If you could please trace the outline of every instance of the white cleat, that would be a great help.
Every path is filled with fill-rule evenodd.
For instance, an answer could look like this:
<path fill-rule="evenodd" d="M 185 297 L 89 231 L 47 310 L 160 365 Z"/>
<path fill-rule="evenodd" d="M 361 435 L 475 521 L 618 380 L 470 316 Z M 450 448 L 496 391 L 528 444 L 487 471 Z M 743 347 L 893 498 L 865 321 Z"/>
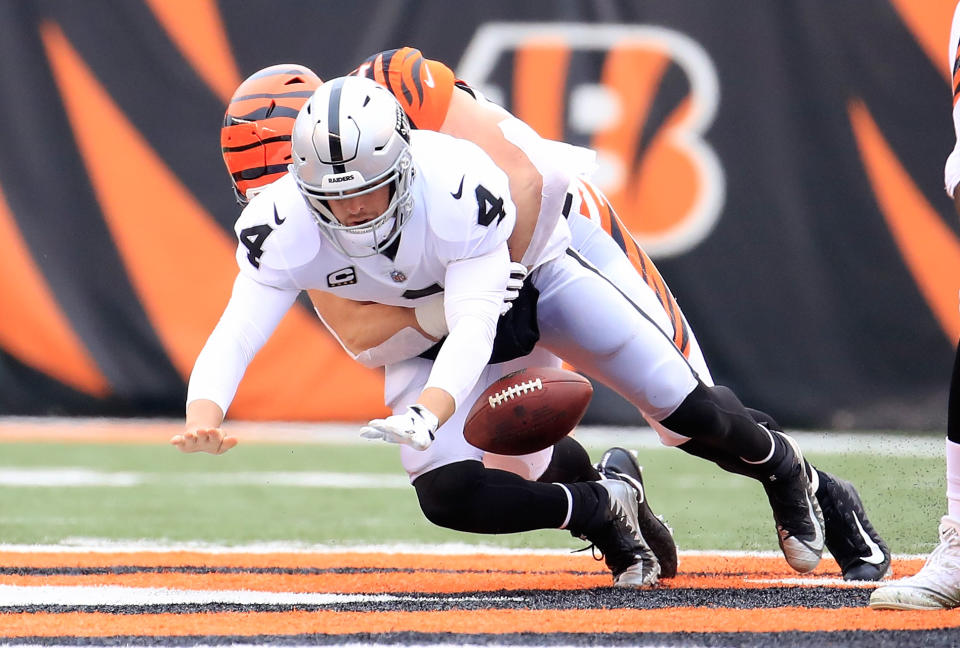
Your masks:
<path fill-rule="evenodd" d="M 918 573 L 910 577 L 890 582 L 874 590 L 870 599 L 870 607 L 874 609 L 907 610 L 940 610 L 960 607 L 960 521 L 944 516 L 939 527 L 940 543 L 928 557 L 925 564 Z"/>

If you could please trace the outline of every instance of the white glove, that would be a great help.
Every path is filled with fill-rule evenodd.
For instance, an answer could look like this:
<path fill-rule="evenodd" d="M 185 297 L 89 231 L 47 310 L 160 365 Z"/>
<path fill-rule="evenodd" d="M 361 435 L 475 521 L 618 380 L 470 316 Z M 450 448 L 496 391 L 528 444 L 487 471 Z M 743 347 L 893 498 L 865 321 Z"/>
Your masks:
<path fill-rule="evenodd" d="M 361 429 L 360 434 L 363 438 L 374 439 L 380 439 L 387 442 L 408 445 L 419 451 L 427 449 L 435 438 L 434 434 L 439 426 L 438 418 L 422 405 L 416 404 L 408 407 L 406 413 L 390 416 L 385 419 L 374 419 Z"/>
<path fill-rule="evenodd" d="M 528 272 L 527 268 L 524 264 L 517 262 L 510 262 L 510 274 L 507 281 L 506 290 L 503 303 L 501 307 L 501 316 L 509 311 L 513 304 L 513 302 L 518 296 Z"/>

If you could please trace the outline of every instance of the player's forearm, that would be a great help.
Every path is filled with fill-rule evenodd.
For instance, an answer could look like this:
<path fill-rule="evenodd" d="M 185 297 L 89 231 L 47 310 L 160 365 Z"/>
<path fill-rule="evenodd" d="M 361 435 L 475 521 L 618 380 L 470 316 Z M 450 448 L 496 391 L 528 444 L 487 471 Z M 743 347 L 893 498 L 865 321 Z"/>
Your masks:
<path fill-rule="evenodd" d="M 456 407 L 454 398 L 449 393 L 442 389 L 434 387 L 427 387 L 416 401 L 425 407 L 438 418 L 439 424 L 442 425 L 453 415 Z"/>
<path fill-rule="evenodd" d="M 418 324 L 414 309 L 369 302 L 358 302 L 338 297 L 324 291 L 310 290 L 309 294 L 317 314 L 334 333 L 349 352 L 355 355 L 381 344 L 404 328 L 413 328 L 423 333 Z"/>
<path fill-rule="evenodd" d="M 205 399 L 198 399 L 187 403 L 186 410 L 185 428 L 189 431 L 201 429 L 219 428 L 223 421 L 224 414 L 220 407 L 212 401 Z"/>

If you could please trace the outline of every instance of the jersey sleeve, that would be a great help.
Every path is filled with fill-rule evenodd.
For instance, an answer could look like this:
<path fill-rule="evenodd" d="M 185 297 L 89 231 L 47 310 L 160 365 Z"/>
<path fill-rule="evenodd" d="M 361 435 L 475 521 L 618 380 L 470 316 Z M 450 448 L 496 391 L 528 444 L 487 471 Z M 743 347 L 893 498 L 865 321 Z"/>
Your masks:
<path fill-rule="evenodd" d="M 224 313 L 202 349 L 196 361 L 188 384 L 187 403 L 200 399 L 210 400 L 218 405 L 224 414 L 228 411 L 246 369 L 258 351 L 266 342 L 297 298 L 298 290 L 285 291 L 261 284 L 239 272 L 235 281 L 232 294 Z"/>
<path fill-rule="evenodd" d="M 452 70 L 441 62 L 424 58 L 419 50 L 407 47 L 377 53 L 370 57 L 350 74 L 369 78 L 386 87 L 396 98 L 407 115 L 413 128 L 438 131 L 446 118 L 456 80 Z"/>
<path fill-rule="evenodd" d="M 255 281 L 282 290 L 299 290 L 303 288 L 298 280 L 298 270 L 306 266 L 318 255 L 321 245 L 321 233 L 309 213 L 289 174 L 270 185 L 245 207 L 234 226 L 238 242 L 236 260 L 241 273 Z"/>

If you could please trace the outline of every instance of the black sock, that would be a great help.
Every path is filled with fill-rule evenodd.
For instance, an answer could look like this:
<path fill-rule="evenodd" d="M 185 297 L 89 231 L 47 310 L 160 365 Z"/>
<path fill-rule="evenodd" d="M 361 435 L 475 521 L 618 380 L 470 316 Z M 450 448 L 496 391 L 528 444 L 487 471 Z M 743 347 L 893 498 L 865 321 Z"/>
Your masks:
<path fill-rule="evenodd" d="M 602 478 L 594 467 L 586 450 L 574 438 L 567 436 L 553 446 L 553 455 L 547 468 L 537 481 L 548 483 L 572 483 L 586 481 L 596 481 Z"/>

